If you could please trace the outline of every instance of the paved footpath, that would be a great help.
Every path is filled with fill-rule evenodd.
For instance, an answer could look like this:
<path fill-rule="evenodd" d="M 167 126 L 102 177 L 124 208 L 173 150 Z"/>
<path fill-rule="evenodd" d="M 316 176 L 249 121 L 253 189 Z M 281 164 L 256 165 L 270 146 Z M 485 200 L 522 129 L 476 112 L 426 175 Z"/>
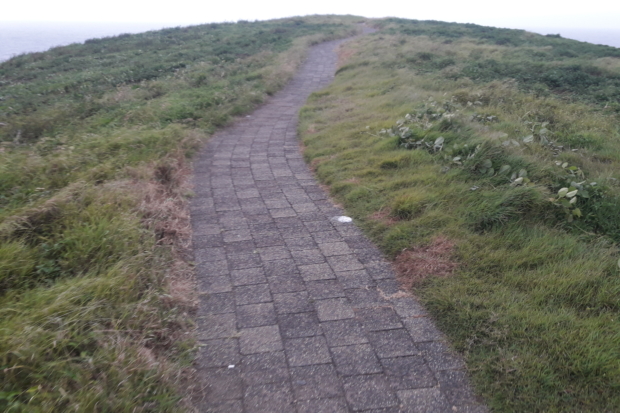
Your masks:
<path fill-rule="evenodd" d="M 485 407 L 477 403 L 469 387 L 462 361 L 451 351 L 416 299 L 401 291 L 389 264 L 353 223 L 341 223 L 333 218 L 344 214 L 320 188 L 302 158 L 297 137 L 298 112 L 310 93 L 326 86 L 333 80 L 337 61 L 335 49 L 342 41 L 333 41 L 313 47 L 304 66 L 287 87 L 246 118 L 213 136 L 195 164 L 195 197 L 192 203 L 193 242 L 201 300 L 198 316 L 200 350 L 197 366 L 202 396 L 198 406 L 201 412 L 251 413 L 422 412 L 487 412 Z"/>

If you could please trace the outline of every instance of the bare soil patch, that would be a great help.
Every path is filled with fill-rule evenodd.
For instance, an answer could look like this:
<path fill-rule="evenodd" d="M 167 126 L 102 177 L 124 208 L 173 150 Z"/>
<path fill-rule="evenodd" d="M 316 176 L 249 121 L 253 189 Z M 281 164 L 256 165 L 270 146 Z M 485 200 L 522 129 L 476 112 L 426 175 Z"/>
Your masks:
<path fill-rule="evenodd" d="M 384 208 L 370 215 L 369 218 L 373 220 L 378 221 L 387 226 L 391 226 L 396 224 L 400 220 L 391 215 L 392 212 L 390 208 Z"/>
<path fill-rule="evenodd" d="M 342 45 L 338 51 L 338 63 L 337 67 L 339 68 L 345 65 L 356 52 L 357 50 L 348 45 L 348 47 Z"/>
<path fill-rule="evenodd" d="M 455 243 L 446 237 L 441 236 L 436 238 L 427 246 L 418 246 L 411 249 L 406 249 L 395 258 L 393 265 L 399 279 L 405 289 L 409 290 L 421 281 L 430 276 L 443 277 L 452 274 L 459 264 L 452 259 Z"/>

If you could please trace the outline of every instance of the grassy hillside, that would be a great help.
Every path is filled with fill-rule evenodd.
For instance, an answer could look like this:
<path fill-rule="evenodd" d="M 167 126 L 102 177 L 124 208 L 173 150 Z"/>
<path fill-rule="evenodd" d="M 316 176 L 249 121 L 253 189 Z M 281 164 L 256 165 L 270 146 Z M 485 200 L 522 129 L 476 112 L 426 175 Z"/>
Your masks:
<path fill-rule="evenodd" d="M 347 44 L 335 82 L 323 92 L 313 94 L 303 111 L 300 129 L 308 160 L 336 198 L 390 257 L 459 351 L 464 354 L 477 389 L 494 411 L 583 411 L 620 412 L 620 270 L 618 266 L 620 225 L 620 49 L 512 30 L 468 25 L 388 19 L 376 22 L 381 31 Z"/>
<path fill-rule="evenodd" d="M 467 361 L 477 388 L 495 411 L 617 411 L 620 404 L 620 271 L 618 267 L 620 228 L 620 50 L 519 31 L 468 25 L 388 19 L 375 22 L 380 32 L 347 44 L 335 83 L 323 92 L 313 94 L 302 114 L 301 133 L 307 156 L 322 181 L 390 257 Z M 191 266 L 182 259 L 188 236 L 189 159 L 214 130 L 256 106 L 291 77 L 309 44 L 355 32 L 355 17 L 315 17 L 255 23 L 205 25 L 109 38 L 17 57 L 0 65 L 0 410 L 16 412 L 111 411 L 118 413 L 185 410 L 182 387 L 193 344 L 188 334 L 193 297 Z"/>
<path fill-rule="evenodd" d="M 193 344 L 187 333 L 192 324 L 187 314 L 194 302 L 190 265 L 181 258 L 189 233 L 187 206 L 189 170 L 187 160 L 215 129 L 228 123 L 234 116 L 246 113 L 279 88 L 293 74 L 309 44 L 354 33 L 356 19 L 311 17 L 255 23 L 213 24 L 91 40 L 83 44 L 57 48 L 47 52 L 18 56 L 0 65 L 0 411 L 21 412 L 145 412 L 182 410 L 184 370 Z"/>

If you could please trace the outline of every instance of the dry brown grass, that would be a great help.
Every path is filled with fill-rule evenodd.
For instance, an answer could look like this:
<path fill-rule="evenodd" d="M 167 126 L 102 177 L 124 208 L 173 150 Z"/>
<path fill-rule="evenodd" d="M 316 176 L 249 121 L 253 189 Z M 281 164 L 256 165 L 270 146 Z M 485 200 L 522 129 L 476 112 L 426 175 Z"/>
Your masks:
<path fill-rule="evenodd" d="M 172 260 L 166 278 L 168 296 L 164 298 L 169 301 L 169 305 L 179 307 L 184 311 L 190 312 L 194 310 L 197 303 L 196 283 L 192 267 L 189 263 L 191 259 L 191 240 L 192 230 L 190 220 L 189 202 L 187 196 L 191 191 L 192 187 L 191 182 L 192 170 L 184 154 L 180 152 L 167 158 L 165 164 L 169 173 L 168 180 L 154 179 L 147 184 L 142 186 L 143 195 L 139 210 L 143 213 L 145 226 L 155 232 L 158 244 L 170 246 L 172 254 Z M 150 166 L 153 177 L 158 175 L 157 171 L 161 164 Z"/>
<path fill-rule="evenodd" d="M 400 220 L 392 215 L 392 210 L 389 208 L 382 208 L 382 209 L 370 215 L 369 218 L 376 221 L 380 222 L 387 226 L 393 226 Z"/>
<path fill-rule="evenodd" d="M 393 265 L 399 280 L 402 284 L 405 290 L 410 290 L 420 282 L 428 277 L 441 277 L 450 276 L 458 266 L 458 263 L 452 259 L 455 245 L 453 241 L 444 236 L 440 236 L 433 239 L 429 245 L 423 246 L 417 246 L 410 249 L 406 249 L 395 258 Z"/>
<path fill-rule="evenodd" d="M 160 296 L 163 305 L 169 308 L 176 308 L 183 315 L 182 319 L 187 321 L 178 325 L 178 330 L 169 333 L 173 341 L 178 342 L 192 336 L 195 330 L 195 325 L 191 320 L 191 315 L 196 312 L 198 301 L 197 284 L 193 267 L 191 263 L 191 242 L 192 232 L 187 194 L 191 194 L 192 186 L 191 181 L 192 169 L 185 156 L 180 151 L 176 154 L 168 157 L 165 164 L 170 172 L 168 181 L 163 182 L 159 179 L 154 179 L 142 187 L 143 195 L 140 210 L 143 214 L 145 224 L 157 234 L 157 243 L 169 247 L 172 256 L 168 265 L 164 282 L 165 295 Z M 175 372 L 175 381 L 183 397 L 178 404 L 187 412 L 197 413 L 192 397 L 198 382 L 196 370 L 192 367 L 186 367 Z M 157 177 L 160 164 L 149 166 L 152 176 Z M 165 362 L 165 356 L 149 353 L 151 358 Z"/>
<path fill-rule="evenodd" d="M 359 49 L 354 46 L 353 42 L 349 42 L 340 46 L 338 50 L 338 60 L 337 67 L 339 68 L 347 64 L 351 57 L 356 55 Z"/>
<path fill-rule="evenodd" d="M 594 65 L 603 69 L 611 71 L 620 74 L 620 58 L 610 57 L 603 57 L 605 58 L 600 58 L 593 61 Z"/>

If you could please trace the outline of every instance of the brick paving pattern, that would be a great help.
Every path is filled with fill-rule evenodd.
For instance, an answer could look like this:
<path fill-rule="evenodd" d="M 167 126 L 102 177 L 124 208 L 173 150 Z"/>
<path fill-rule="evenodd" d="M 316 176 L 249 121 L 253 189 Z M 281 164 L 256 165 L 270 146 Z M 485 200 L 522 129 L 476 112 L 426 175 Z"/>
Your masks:
<path fill-rule="evenodd" d="M 419 303 L 400 290 L 389 264 L 353 223 L 341 223 L 333 218 L 344 214 L 320 188 L 302 158 L 297 137 L 298 112 L 310 93 L 328 85 L 334 77 L 337 59 L 335 49 L 343 40 L 324 43 L 312 48 L 305 64 L 287 87 L 246 118 L 213 136 L 195 163 L 195 197 L 192 202 L 193 241 L 201 301 L 198 316 L 200 350 L 196 368 L 202 378 L 200 412 L 244 413 L 431 412 L 487 412 L 471 392 L 462 361 L 450 349 Z"/>

